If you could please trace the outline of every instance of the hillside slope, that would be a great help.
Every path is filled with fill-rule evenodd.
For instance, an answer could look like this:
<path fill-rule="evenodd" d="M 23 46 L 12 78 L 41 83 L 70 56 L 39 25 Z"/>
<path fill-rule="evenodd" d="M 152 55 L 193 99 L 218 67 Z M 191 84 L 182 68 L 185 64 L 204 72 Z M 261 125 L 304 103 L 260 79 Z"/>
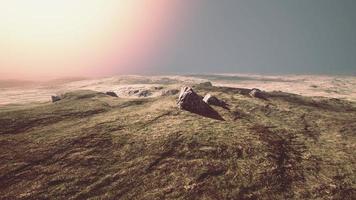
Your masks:
<path fill-rule="evenodd" d="M 224 118 L 224 122 L 177 109 L 176 105 L 177 95 L 132 99 L 116 98 L 92 91 L 76 91 L 67 94 L 65 99 L 54 103 L 43 103 L 0 107 L 0 199 L 199 199 L 352 199 L 356 194 L 356 157 L 354 153 L 356 148 L 356 103 L 334 99 L 305 97 L 281 92 L 270 92 L 267 100 L 252 98 L 247 95 L 250 90 L 222 87 L 197 86 L 193 89 L 202 96 L 209 92 L 230 104 L 230 110 L 212 106 Z"/>

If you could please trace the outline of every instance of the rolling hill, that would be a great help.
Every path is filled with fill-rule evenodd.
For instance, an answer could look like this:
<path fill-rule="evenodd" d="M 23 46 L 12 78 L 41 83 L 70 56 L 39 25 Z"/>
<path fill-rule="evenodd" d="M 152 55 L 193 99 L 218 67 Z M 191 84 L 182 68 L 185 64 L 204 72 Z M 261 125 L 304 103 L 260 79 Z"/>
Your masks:
<path fill-rule="evenodd" d="M 282 92 L 268 92 L 268 99 L 251 98 L 248 94 L 250 89 L 208 86 L 200 84 L 193 86 L 194 91 L 203 96 L 209 93 L 228 103 L 229 109 L 213 106 L 214 110 L 220 114 L 223 120 L 212 119 L 176 108 L 177 94 L 137 98 L 112 97 L 100 92 L 88 90 L 79 90 L 66 93 L 63 99 L 55 103 L 47 102 L 4 106 L 0 108 L 0 199 L 352 199 L 356 194 L 356 155 L 356 102 L 320 97 L 308 97 Z"/>

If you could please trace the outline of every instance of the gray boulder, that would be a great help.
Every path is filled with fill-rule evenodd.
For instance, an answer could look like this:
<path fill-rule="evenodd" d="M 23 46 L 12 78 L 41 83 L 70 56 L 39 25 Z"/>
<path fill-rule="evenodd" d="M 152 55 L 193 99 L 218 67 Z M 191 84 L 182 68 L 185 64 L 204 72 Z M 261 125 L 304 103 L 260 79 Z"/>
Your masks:
<path fill-rule="evenodd" d="M 206 103 L 203 101 L 201 96 L 194 92 L 192 88 L 188 87 L 183 87 L 180 92 L 177 104 L 180 109 L 189 110 L 189 111 L 196 110 L 201 110 L 205 108 L 206 107 Z"/>

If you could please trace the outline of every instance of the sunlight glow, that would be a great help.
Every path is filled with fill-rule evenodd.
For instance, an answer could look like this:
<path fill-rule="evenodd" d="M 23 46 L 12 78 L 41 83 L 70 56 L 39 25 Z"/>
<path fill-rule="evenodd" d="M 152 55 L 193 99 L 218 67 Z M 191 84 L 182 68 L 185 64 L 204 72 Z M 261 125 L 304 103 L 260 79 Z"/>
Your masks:
<path fill-rule="evenodd" d="M 169 18 L 175 14 L 174 1 L 154 0 L 25 0 L 0 0 L 0 78 L 35 77 L 68 76 L 81 76 L 104 75 L 112 71 L 122 72 L 129 68 L 141 65 L 149 59 L 154 42 L 163 34 Z"/>

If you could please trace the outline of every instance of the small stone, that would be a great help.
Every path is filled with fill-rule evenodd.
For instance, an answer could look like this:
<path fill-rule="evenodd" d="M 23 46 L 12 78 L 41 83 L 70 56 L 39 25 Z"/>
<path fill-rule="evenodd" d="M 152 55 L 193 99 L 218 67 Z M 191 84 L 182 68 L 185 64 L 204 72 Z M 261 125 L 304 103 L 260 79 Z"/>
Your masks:
<path fill-rule="evenodd" d="M 51 99 L 53 103 L 61 100 L 61 97 L 59 96 L 51 96 Z"/>
<path fill-rule="evenodd" d="M 139 93 L 139 90 L 130 90 L 128 93 L 131 95 Z"/>
<path fill-rule="evenodd" d="M 118 97 L 118 96 L 115 92 L 111 91 L 107 91 L 109 92 L 106 92 L 106 95 L 114 97 Z"/>
<path fill-rule="evenodd" d="M 207 103 L 208 104 L 218 106 L 225 108 L 227 108 L 227 103 L 210 94 L 206 94 L 204 98 L 203 97 L 203 101 Z"/>
<path fill-rule="evenodd" d="M 157 90 L 162 90 L 163 88 L 163 86 L 155 86 L 154 89 Z"/>
<path fill-rule="evenodd" d="M 264 99 L 265 97 L 264 93 L 260 90 L 256 88 L 254 88 L 250 91 L 249 95 L 252 97 L 256 98 L 260 98 Z"/>

